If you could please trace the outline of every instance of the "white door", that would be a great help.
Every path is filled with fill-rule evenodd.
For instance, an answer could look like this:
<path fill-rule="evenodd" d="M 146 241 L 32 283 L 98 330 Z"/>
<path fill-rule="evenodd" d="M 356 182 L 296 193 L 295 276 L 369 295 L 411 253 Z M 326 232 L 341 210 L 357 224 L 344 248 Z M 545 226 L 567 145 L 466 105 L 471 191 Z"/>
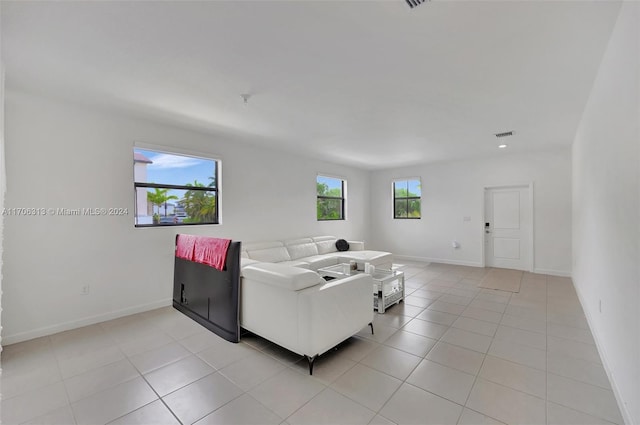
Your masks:
<path fill-rule="evenodd" d="M 528 186 L 520 187 L 498 188 L 485 188 L 485 263 L 487 267 L 494 267 L 529 271 L 531 267 L 532 233 L 532 218 L 531 203 Z"/>

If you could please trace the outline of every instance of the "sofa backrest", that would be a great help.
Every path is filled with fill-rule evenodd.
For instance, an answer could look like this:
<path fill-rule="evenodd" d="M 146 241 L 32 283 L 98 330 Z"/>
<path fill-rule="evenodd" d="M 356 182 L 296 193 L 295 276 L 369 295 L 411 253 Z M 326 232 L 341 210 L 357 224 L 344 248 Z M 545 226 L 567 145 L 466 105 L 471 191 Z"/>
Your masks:
<path fill-rule="evenodd" d="M 242 244 L 242 248 L 241 257 L 264 262 L 274 263 L 295 260 L 320 254 L 327 254 L 337 252 L 335 243 L 338 238 L 334 236 L 316 236 L 316 237 L 292 239 L 283 241 L 251 242 Z"/>
<path fill-rule="evenodd" d="M 318 255 L 319 252 L 317 247 L 312 238 L 302 238 L 298 239 L 287 240 L 283 242 L 292 260 L 295 260 L 300 258 Z"/>
<path fill-rule="evenodd" d="M 318 254 L 325 254 L 334 252 L 338 252 L 335 243 L 337 238 L 333 236 L 318 236 L 312 238 L 316 245 L 318 250 Z"/>
<path fill-rule="evenodd" d="M 282 242 L 278 241 L 273 241 L 271 242 L 261 242 L 244 244 L 243 249 L 247 254 L 248 258 L 263 262 L 273 262 L 271 263 L 286 261 L 290 261 L 291 258 L 286 248 Z"/>

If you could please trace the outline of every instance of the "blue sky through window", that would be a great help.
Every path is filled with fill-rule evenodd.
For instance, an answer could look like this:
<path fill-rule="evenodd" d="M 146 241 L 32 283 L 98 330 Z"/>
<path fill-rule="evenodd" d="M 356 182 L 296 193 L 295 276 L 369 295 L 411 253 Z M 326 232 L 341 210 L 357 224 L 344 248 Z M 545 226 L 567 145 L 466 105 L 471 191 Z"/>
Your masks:
<path fill-rule="evenodd" d="M 421 196 L 421 188 L 420 181 L 418 180 L 409 180 L 408 183 L 408 193 L 413 195 L 420 196 Z"/>
<path fill-rule="evenodd" d="M 398 197 L 414 196 L 421 197 L 421 185 L 420 180 L 404 180 L 402 181 L 395 181 L 394 186 L 395 196 Z"/>
<path fill-rule="evenodd" d="M 141 149 L 134 149 L 134 152 L 141 154 L 153 162 L 147 165 L 147 181 L 144 183 L 152 183 L 178 185 L 192 184 L 196 180 L 206 186 L 211 182 L 211 177 L 216 175 L 216 161 L 212 160 L 180 155 L 152 151 Z"/>
<path fill-rule="evenodd" d="M 337 178 L 333 178 L 322 176 L 317 176 L 317 182 L 326 184 L 328 188 L 328 190 L 335 189 L 342 189 L 342 180 Z"/>

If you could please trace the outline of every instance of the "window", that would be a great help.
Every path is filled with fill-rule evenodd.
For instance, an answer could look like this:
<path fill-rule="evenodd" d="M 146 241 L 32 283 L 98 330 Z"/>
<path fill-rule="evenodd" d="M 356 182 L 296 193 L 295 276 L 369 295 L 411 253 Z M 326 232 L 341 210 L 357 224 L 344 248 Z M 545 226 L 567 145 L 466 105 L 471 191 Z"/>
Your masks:
<path fill-rule="evenodd" d="M 135 227 L 208 224 L 219 224 L 219 162 L 212 159 L 134 148 Z"/>
<path fill-rule="evenodd" d="M 394 202 L 394 219 L 421 219 L 421 184 L 419 179 L 409 179 L 407 180 L 399 180 L 393 182 Z"/>
<path fill-rule="evenodd" d="M 319 221 L 330 220 L 344 220 L 345 204 L 345 186 L 346 182 L 341 179 L 317 175 L 317 218 Z"/>

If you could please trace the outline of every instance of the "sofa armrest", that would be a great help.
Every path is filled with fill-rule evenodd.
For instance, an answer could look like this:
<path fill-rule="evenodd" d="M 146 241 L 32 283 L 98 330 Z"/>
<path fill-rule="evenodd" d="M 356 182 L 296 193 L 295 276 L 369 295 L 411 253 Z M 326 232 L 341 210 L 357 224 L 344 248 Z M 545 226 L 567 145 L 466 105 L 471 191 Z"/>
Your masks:
<path fill-rule="evenodd" d="M 317 286 L 299 291 L 298 304 L 299 317 L 298 328 L 298 341 L 305 354 L 311 356 L 323 353 L 358 332 L 369 323 L 373 321 L 374 312 L 373 307 L 373 280 L 369 274 L 358 274 L 346 278 L 332 280 Z"/>
<path fill-rule="evenodd" d="M 360 251 L 364 250 L 364 241 L 348 241 L 349 245 L 349 250 L 354 251 Z"/>
<path fill-rule="evenodd" d="M 256 260 L 253 260 L 247 257 L 241 257 L 240 260 L 240 276 L 243 277 L 243 272 L 244 268 L 249 266 L 252 265 L 259 264 L 260 262 Z"/>
<path fill-rule="evenodd" d="M 293 291 L 297 291 L 317 285 L 326 281 L 317 273 L 308 269 L 274 263 L 259 263 L 246 266 L 243 269 L 243 277 L 248 280 L 253 280 L 279 287 Z"/>

